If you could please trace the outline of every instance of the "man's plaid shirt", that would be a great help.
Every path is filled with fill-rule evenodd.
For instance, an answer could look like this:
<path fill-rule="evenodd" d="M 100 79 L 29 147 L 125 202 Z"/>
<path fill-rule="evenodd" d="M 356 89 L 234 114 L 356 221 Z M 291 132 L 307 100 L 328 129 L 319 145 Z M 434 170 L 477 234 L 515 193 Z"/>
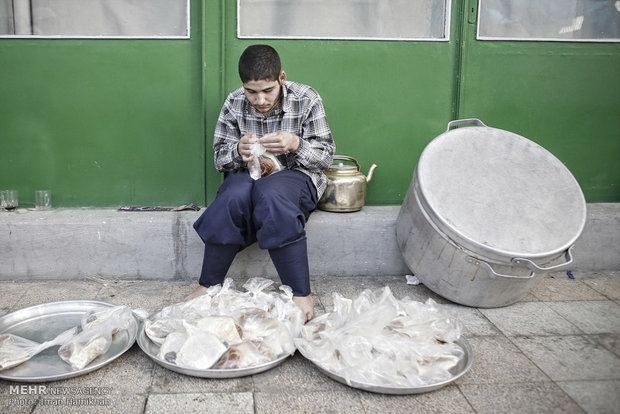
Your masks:
<path fill-rule="evenodd" d="M 266 116 L 256 110 L 246 98 L 242 87 L 232 92 L 227 98 L 223 106 L 216 126 L 213 143 L 215 167 L 221 172 L 247 167 L 238 151 L 238 142 L 242 136 L 253 132 L 260 138 L 268 133 L 284 130 L 295 134 L 301 138 L 299 150 L 276 156 L 285 168 L 298 170 L 308 175 L 316 187 L 318 199 L 323 193 L 327 184 L 324 172 L 332 163 L 335 146 L 327 120 L 321 97 L 316 91 L 309 86 L 294 82 L 286 81 L 282 88 L 282 95 L 280 101 Z"/>

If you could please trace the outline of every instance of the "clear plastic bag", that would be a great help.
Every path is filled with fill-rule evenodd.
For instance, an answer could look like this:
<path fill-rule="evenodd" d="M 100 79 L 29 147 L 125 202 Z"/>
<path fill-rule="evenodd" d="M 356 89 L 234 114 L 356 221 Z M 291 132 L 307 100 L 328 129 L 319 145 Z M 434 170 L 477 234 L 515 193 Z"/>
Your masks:
<path fill-rule="evenodd" d="M 125 306 L 119 306 L 99 313 L 100 317 L 95 319 L 90 318 L 85 315 L 85 319 L 83 330 L 69 341 L 63 344 L 58 351 L 58 356 L 76 370 L 83 369 L 97 357 L 106 353 L 112 344 L 113 335 L 120 331 L 128 329 L 131 323 L 134 323 L 134 317 L 131 309 Z"/>
<path fill-rule="evenodd" d="M 270 358 L 262 353 L 252 342 L 242 342 L 242 343 L 231 346 L 220 358 L 213 366 L 214 369 L 229 369 L 246 368 L 270 362 Z"/>
<path fill-rule="evenodd" d="M 260 142 L 252 144 L 251 152 L 252 156 L 252 160 L 248 163 L 248 167 L 251 177 L 256 180 L 262 177 L 270 175 L 283 169 L 283 167 L 279 160 L 272 154 L 268 152 Z"/>
<path fill-rule="evenodd" d="M 123 305 L 97 310 L 92 310 L 86 313 L 81 319 L 80 325 L 83 330 L 101 323 L 116 314 L 118 319 L 119 312 L 124 312 L 126 313 L 129 308 Z M 148 317 L 148 311 L 144 309 L 129 309 L 141 322 Z"/>
<path fill-rule="evenodd" d="M 456 342 L 462 334 L 462 326 L 457 317 L 446 308 L 429 299 L 424 303 L 414 301 L 407 297 L 401 300 L 395 299 L 389 287 L 377 291 L 365 290 L 357 298 L 350 300 L 334 292 L 334 311 L 317 318 L 302 328 L 301 337 L 295 339 L 296 346 L 306 357 L 323 368 L 345 379 L 348 383 L 355 382 L 382 386 L 419 387 L 450 379 L 454 375 L 451 371 L 464 356 L 464 351 Z"/>
<path fill-rule="evenodd" d="M 294 337 L 299 335 L 305 321 L 303 312 L 292 300 L 292 289 L 287 286 L 280 286 L 279 291 L 272 287 L 274 281 L 263 278 L 251 278 L 243 285 L 244 291 L 235 289 L 233 280 L 228 278 L 220 285 L 210 287 L 205 294 L 185 302 L 169 305 L 145 320 L 145 331 L 149 339 L 160 346 L 159 358 L 186 368 L 205 369 L 208 362 L 213 361 L 218 369 L 241 367 L 273 360 L 288 354 L 292 355 L 295 351 Z M 200 340 L 212 342 L 212 352 L 200 356 L 201 363 L 192 362 L 192 353 L 196 354 L 196 350 L 191 348 L 189 344 Z M 212 361 L 222 349 L 212 337 L 216 338 L 224 347 L 225 352 Z M 187 335 L 182 343 L 179 334 Z"/>
<path fill-rule="evenodd" d="M 57 345 L 62 345 L 75 336 L 77 332 L 77 326 L 57 335 L 54 339 L 41 343 L 36 342 L 13 334 L 4 334 L 0 335 L 0 371 L 13 367 L 25 362 L 44 350 Z"/>
<path fill-rule="evenodd" d="M 167 335 L 164 342 L 161 345 L 159 350 L 158 357 L 159 358 L 173 364 L 176 364 L 177 354 L 180 350 L 184 344 L 187 339 L 187 333 L 180 331 L 175 331 Z"/>
<path fill-rule="evenodd" d="M 176 354 L 175 363 L 180 366 L 198 370 L 205 369 L 210 369 L 228 349 L 215 335 L 197 328 L 190 324 L 184 322 L 185 332 L 187 333 L 187 337 Z"/>

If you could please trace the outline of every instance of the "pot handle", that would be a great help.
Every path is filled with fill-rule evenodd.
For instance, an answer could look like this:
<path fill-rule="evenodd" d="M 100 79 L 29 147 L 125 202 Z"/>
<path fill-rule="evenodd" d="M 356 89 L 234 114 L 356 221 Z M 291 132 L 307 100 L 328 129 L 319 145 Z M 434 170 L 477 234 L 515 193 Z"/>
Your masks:
<path fill-rule="evenodd" d="M 567 261 L 558 265 L 547 267 L 540 267 L 529 259 L 521 258 L 513 258 L 511 261 L 516 264 L 523 264 L 531 270 L 530 275 L 525 276 L 509 275 L 497 273 L 491 266 L 489 263 L 471 256 L 466 257 L 466 261 L 483 267 L 487 272 L 491 278 L 501 277 L 519 279 L 530 279 L 535 276 L 536 273 L 542 273 L 560 269 L 570 265 L 573 261 L 572 252 L 574 245 L 567 249 L 567 250 L 564 254 Z"/>
<path fill-rule="evenodd" d="M 334 155 L 333 158 L 333 160 L 342 160 L 349 161 L 355 163 L 356 166 L 358 171 L 360 171 L 361 167 L 357 160 L 354 158 L 349 156 L 343 155 Z"/>
<path fill-rule="evenodd" d="M 528 259 L 524 258 L 513 258 L 512 261 L 516 264 L 522 264 L 522 263 L 534 272 L 542 273 L 543 272 L 548 272 L 554 270 L 558 270 L 565 267 L 569 265 L 573 262 L 572 251 L 575 245 L 571 245 L 564 254 L 566 262 L 553 266 L 547 267 L 541 267 L 532 261 Z"/>
<path fill-rule="evenodd" d="M 466 125 L 470 125 L 474 124 L 478 126 L 486 127 L 486 125 L 480 120 L 476 118 L 467 118 L 469 119 L 454 120 L 449 122 L 447 126 L 446 132 L 453 128 L 454 127 Z"/>
<path fill-rule="evenodd" d="M 536 274 L 532 271 L 529 275 L 525 276 L 513 275 L 502 274 L 498 273 L 492 268 L 490 264 L 484 261 L 471 256 L 468 256 L 466 259 L 467 262 L 472 263 L 476 265 L 482 266 L 487 272 L 490 278 L 494 279 L 498 277 L 506 278 L 519 279 L 529 279 L 533 278 Z"/>

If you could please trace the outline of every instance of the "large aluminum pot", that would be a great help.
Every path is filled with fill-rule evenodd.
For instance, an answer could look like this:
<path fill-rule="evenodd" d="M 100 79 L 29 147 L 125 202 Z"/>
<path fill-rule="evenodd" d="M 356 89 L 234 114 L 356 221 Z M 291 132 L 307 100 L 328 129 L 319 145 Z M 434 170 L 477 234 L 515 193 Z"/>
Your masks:
<path fill-rule="evenodd" d="M 488 127 L 476 118 L 449 122 L 446 131 L 428 144 L 420 156 L 411 184 L 398 216 L 396 229 L 398 243 L 407 266 L 429 289 L 450 300 L 467 306 L 484 307 L 500 307 L 515 303 L 527 294 L 542 274 L 567 267 L 572 261 L 572 248 L 585 227 L 586 207 L 584 196 L 577 182 L 568 169 L 548 151 L 526 138 L 504 130 Z"/>

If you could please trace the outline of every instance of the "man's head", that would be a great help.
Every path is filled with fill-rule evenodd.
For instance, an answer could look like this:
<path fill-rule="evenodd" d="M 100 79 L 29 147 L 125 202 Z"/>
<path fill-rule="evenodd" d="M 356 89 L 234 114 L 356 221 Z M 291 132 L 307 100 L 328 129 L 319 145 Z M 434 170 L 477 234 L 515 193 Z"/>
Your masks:
<path fill-rule="evenodd" d="M 281 62 L 278 54 L 272 47 L 265 45 L 254 45 L 247 48 L 242 54 L 239 60 L 239 73 L 243 86 L 246 97 L 257 110 L 266 115 L 279 101 L 281 94 L 281 87 L 286 79 L 285 71 L 281 71 Z"/>
<path fill-rule="evenodd" d="M 278 80 L 281 70 L 281 62 L 277 51 L 270 46 L 266 45 L 255 45 L 247 47 L 240 57 L 238 67 L 239 73 L 242 83 L 250 81 L 266 80 L 271 81 Z"/>

